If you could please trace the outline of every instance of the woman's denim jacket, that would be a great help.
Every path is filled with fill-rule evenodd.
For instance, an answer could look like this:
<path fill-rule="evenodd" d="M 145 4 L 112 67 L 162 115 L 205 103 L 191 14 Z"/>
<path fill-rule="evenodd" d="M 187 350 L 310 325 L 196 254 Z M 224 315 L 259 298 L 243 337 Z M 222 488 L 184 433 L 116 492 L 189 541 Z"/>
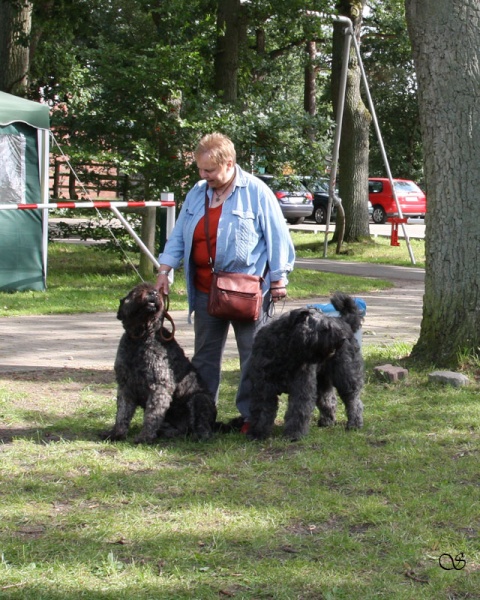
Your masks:
<path fill-rule="evenodd" d="M 254 176 L 244 171 L 236 164 L 236 176 L 233 192 L 224 203 L 218 227 L 216 248 L 215 269 L 263 276 L 268 263 L 268 270 L 265 276 L 264 293 L 269 290 L 269 282 L 283 279 L 287 284 L 287 274 L 294 268 L 295 252 L 288 228 L 276 197 L 266 184 Z M 201 180 L 188 193 L 182 207 L 175 226 L 159 258 L 159 262 L 176 269 L 184 262 L 190 316 L 195 305 L 194 266 L 191 259 L 194 230 L 205 211 L 206 180 Z M 207 190 L 210 199 L 213 190 Z"/>

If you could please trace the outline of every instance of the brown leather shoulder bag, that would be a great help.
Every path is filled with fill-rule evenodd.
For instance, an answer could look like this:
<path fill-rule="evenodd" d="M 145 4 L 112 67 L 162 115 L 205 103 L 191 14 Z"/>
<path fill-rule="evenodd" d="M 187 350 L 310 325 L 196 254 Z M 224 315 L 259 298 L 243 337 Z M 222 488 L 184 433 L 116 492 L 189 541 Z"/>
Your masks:
<path fill-rule="evenodd" d="M 258 319 L 261 311 L 262 301 L 262 285 L 264 277 L 235 272 L 218 271 L 214 269 L 209 233 L 209 200 L 207 192 L 208 186 L 205 195 L 205 232 L 210 263 L 212 268 L 212 280 L 208 297 L 208 313 L 212 316 L 226 320 L 253 321 Z"/>

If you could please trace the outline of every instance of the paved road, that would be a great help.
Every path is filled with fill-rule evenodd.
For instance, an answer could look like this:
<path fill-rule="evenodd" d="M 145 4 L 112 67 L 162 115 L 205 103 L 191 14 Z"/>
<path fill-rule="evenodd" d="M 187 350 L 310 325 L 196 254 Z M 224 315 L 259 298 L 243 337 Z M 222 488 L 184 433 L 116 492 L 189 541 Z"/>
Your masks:
<path fill-rule="evenodd" d="M 392 265 L 375 265 L 368 263 L 362 263 L 351 261 L 338 261 L 327 259 L 304 259 L 298 258 L 295 263 L 296 268 L 302 268 L 327 272 L 366 277 L 389 280 L 395 282 L 396 285 L 402 285 L 402 282 L 410 282 L 423 285 L 424 281 L 424 269 L 416 267 L 404 267 Z"/>
<path fill-rule="evenodd" d="M 425 236 L 425 225 L 423 219 L 411 219 L 410 222 L 398 228 L 398 238 L 404 238 L 404 227 L 407 234 L 410 239 L 423 239 Z M 308 220 L 299 225 L 289 225 L 289 228 L 293 230 L 303 230 L 318 233 L 324 233 L 327 225 L 320 225 Z M 383 237 L 391 237 L 392 225 L 388 223 L 382 225 L 371 223 L 369 224 L 370 234 L 374 237 L 380 236 Z M 334 222 L 329 226 L 329 231 L 333 232 L 335 227 Z"/>
<path fill-rule="evenodd" d="M 0 318 L 0 373 L 4 372 L 55 368 L 112 369 L 116 351 L 122 328 L 114 313 L 99 313 L 86 315 L 65 315 Z M 367 313 L 363 326 L 363 344 L 390 344 L 394 342 L 413 342 L 418 338 L 422 311 L 423 286 L 423 270 L 413 267 L 391 267 L 349 262 L 311 259 L 298 259 L 297 267 L 323 270 L 392 280 L 396 284 L 393 289 L 373 294 L 362 294 L 367 304 Z M 186 311 L 172 311 L 172 316 L 176 324 L 176 337 L 191 357 L 193 347 L 193 326 L 187 323 Z M 236 356 L 233 336 L 230 334 L 227 346 L 227 356 Z M 283 310 L 287 310 L 306 304 L 288 301 Z M 327 302 L 329 298 L 318 298 L 307 303 Z"/>

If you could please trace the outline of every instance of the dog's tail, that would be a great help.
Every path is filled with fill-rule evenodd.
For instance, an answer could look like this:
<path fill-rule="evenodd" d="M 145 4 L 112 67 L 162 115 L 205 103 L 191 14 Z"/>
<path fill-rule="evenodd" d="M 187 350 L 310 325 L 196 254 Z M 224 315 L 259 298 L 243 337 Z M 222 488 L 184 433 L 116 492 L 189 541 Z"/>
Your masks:
<path fill-rule="evenodd" d="M 337 292 L 331 297 L 331 302 L 336 310 L 339 312 L 343 320 L 349 324 L 354 333 L 360 329 L 362 321 L 362 317 L 359 309 L 353 298 L 347 294 Z"/>

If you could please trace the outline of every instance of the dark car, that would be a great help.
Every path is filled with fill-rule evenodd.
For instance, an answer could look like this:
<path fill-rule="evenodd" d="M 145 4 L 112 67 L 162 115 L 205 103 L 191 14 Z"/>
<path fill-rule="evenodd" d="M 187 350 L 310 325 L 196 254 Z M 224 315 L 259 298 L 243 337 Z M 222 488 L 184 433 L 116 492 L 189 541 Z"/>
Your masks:
<path fill-rule="evenodd" d="M 318 179 L 316 180 L 305 180 L 304 182 L 313 195 L 313 211 L 310 217 L 314 219 L 318 224 L 326 224 L 329 193 L 329 180 L 325 179 Z M 331 213 L 331 220 L 334 221 L 336 216 L 336 208 L 333 202 L 332 204 Z"/>
<path fill-rule="evenodd" d="M 297 177 L 289 176 L 276 177 L 271 175 L 262 174 L 256 176 L 266 183 L 273 191 L 278 201 L 283 214 L 288 223 L 293 224 L 299 224 L 312 214 L 313 207 L 312 194 Z"/>
<path fill-rule="evenodd" d="M 304 183 L 309 188 L 313 195 L 313 211 L 311 217 L 319 224 L 326 224 L 329 195 L 329 179 L 319 179 L 317 180 L 305 180 Z M 332 203 L 331 212 L 331 221 L 335 221 L 337 212 L 335 203 Z M 368 207 L 369 218 L 372 219 L 373 211 L 373 207 L 369 200 Z M 335 191 L 338 195 L 338 190 Z"/>

